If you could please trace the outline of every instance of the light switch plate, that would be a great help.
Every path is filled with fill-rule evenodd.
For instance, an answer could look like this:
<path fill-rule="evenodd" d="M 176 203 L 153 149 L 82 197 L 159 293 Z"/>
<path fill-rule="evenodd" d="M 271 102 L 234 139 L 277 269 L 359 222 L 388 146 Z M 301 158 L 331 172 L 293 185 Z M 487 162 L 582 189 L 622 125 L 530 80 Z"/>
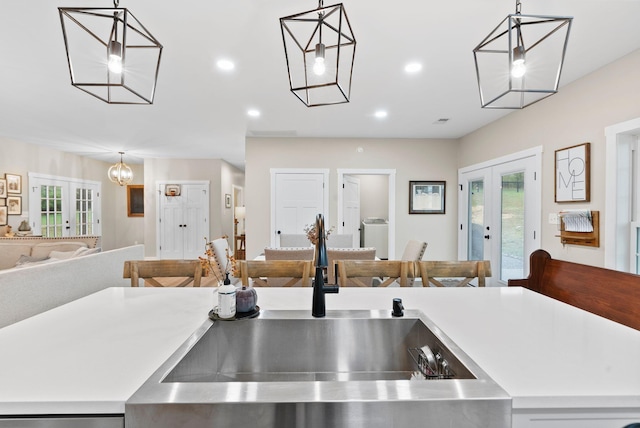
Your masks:
<path fill-rule="evenodd" d="M 559 220 L 558 219 L 558 214 L 556 213 L 549 213 L 548 218 L 548 223 L 550 224 L 557 225 Z"/>

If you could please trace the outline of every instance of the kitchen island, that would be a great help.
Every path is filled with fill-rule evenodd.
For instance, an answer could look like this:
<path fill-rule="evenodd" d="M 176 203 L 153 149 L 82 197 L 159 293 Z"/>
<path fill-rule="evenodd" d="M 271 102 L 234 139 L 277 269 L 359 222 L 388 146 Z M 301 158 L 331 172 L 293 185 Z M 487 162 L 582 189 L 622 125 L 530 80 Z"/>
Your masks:
<path fill-rule="evenodd" d="M 326 295 L 327 309 L 391 309 L 393 297 L 402 298 L 406 309 L 420 309 L 431 320 L 512 397 L 514 428 L 542 427 L 621 428 L 630 422 L 640 422 L 640 332 L 519 287 L 503 288 L 426 289 L 416 288 L 341 288 L 339 294 Z M 56 417 L 97 416 L 115 416 L 114 421 L 123 415 L 126 401 L 163 362 L 205 321 L 214 300 L 213 288 L 160 289 L 152 288 L 111 288 L 6 327 L 0 330 L 0 427 L 11 426 L 4 420 L 23 415 Z M 311 309 L 312 288 L 263 289 L 259 288 L 259 306 L 264 309 Z"/>

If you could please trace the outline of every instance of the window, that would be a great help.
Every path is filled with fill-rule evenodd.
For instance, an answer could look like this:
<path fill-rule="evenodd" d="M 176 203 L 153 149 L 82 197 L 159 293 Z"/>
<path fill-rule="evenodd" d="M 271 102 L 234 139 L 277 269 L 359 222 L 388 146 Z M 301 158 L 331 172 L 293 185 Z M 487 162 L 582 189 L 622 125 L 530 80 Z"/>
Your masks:
<path fill-rule="evenodd" d="M 101 235 L 100 221 L 101 213 L 100 197 L 101 183 L 92 181 L 29 173 L 29 219 L 35 234 L 39 234 L 45 237 L 55 237 Z"/>

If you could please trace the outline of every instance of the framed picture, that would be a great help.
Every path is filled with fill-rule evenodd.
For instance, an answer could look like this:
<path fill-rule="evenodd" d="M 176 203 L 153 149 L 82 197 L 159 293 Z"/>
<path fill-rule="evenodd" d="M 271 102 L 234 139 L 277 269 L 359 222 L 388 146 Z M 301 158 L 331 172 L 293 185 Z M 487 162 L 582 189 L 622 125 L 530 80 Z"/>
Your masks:
<path fill-rule="evenodd" d="M 181 192 L 181 188 L 180 185 L 176 184 L 169 184 L 165 185 L 165 196 L 180 196 Z"/>
<path fill-rule="evenodd" d="M 22 213 L 21 200 L 23 199 L 19 196 L 8 196 L 6 199 L 7 206 L 9 215 L 21 215 Z"/>
<path fill-rule="evenodd" d="M 569 147 L 555 151 L 555 175 L 554 179 L 555 185 L 555 202 L 590 202 L 590 144 L 589 142 L 578 145 Z"/>
<path fill-rule="evenodd" d="M 8 207 L 6 206 L 0 206 L 0 226 L 2 226 L 7 225 L 8 215 Z"/>
<path fill-rule="evenodd" d="M 445 214 L 445 201 L 446 181 L 409 181 L 409 214 Z"/>
<path fill-rule="evenodd" d="M 231 208 L 231 194 L 225 194 L 225 208 Z"/>
<path fill-rule="evenodd" d="M 5 177 L 7 184 L 6 191 L 10 194 L 22 194 L 22 183 L 20 175 L 5 173 Z"/>
<path fill-rule="evenodd" d="M 127 207 L 128 217 L 144 217 L 144 185 L 127 185 Z"/>
<path fill-rule="evenodd" d="M 7 196 L 7 183 L 6 179 L 0 179 L 0 198 L 6 198 Z"/>

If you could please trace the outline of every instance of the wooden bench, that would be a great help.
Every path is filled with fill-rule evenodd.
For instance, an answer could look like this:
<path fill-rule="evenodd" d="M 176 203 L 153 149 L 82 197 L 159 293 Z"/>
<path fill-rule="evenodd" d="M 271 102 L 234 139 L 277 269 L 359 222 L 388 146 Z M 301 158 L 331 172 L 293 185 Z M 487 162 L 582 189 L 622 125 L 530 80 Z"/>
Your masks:
<path fill-rule="evenodd" d="M 537 250 L 530 255 L 530 276 L 525 279 L 512 279 L 508 281 L 508 286 L 521 286 L 635 329 L 640 331 L 640 275 L 553 259 L 545 250 Z"/>

